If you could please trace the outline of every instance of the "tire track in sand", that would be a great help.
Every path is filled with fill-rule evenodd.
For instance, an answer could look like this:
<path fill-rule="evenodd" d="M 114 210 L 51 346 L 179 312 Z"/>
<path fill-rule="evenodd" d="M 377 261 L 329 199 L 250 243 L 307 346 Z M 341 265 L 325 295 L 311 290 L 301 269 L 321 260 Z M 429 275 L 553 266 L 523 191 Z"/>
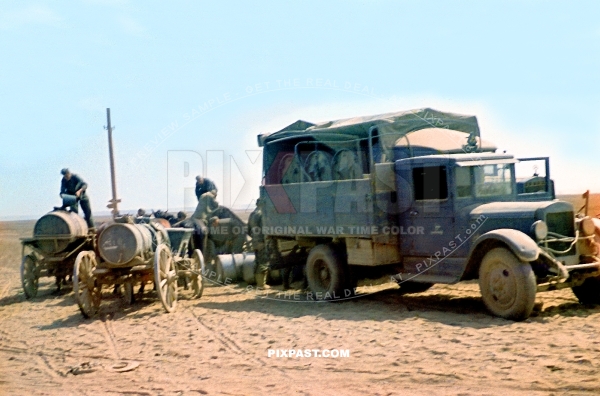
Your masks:
<path fill-rule="evenodd" d="M 21 279 L 20 274 L 14 273 L 11 277 L 7 278 L 6 286 L 2 290 L 0 293 L 0 300 L 4 300 L 8 293 L 16 282 L 18 288 L 21 286 Z M 13 307 L 9 307 L 9 304 L 0 307 L 5 311 L 0 315 L 0 324 L 2 324 L 19 312 L 18 310 Z M 0 340 L 4 341 L 8 340 L 10 342 L 12 341 L 9 333 L 2 331 L 0 333 L 6 335 L 0 338 Z M 19 298 L 18 295 L 12 296 L 15 300 Z"/>
<path fill-rule="evenodd" d="M 119 352 L 119 348 L 117 343 L 116 338 L 112 324 L 112 322 L 110 318 L 105 315 L 102 319 L 102 325 L 101 327 L 104 335 L 107 342 L 106 343 L 116 359 L 121 361 L 121 357 Z"/>
<path fill-rule="evenodd" d="M 8 293 L 8 292 L 11 288 L 13 286 L 12 283 L 12 278 L 11 276 L 9 283 L 8 281 L 5 287 L 4 287 L 0 293 L 0 299 L 4 298 Z M 14 275 L 13 276 L 14 278 Z"/>
<path fill-rule="evenodd" d="M 214 335 L 227 349 L 237 354 L 244 354 L 247 352 L 242 348 L 232 339 L 223 333 L 214 329 L 202 321 L 200 317 L 194 313 L 192 309 L 188 310 L 201 326 L 208 330 L 210 334 Z"/>
<path fill-rule="evenodd" d="M 243 355 L 260 364 L 266 367 L 267 363 L 259 357 L 254 356 L 241 347 L 232 339 L 221 331 L 217 331 L 213 328 L 202 321 L 201 317 L 195 314 L 192 308 L 186 309 L 196 320 L 199 324 L 219 341 L 224 347 L 238 355 Z M 288 373 L 280 367 L 275 367 L 283 376 L 289 377 Z"/>

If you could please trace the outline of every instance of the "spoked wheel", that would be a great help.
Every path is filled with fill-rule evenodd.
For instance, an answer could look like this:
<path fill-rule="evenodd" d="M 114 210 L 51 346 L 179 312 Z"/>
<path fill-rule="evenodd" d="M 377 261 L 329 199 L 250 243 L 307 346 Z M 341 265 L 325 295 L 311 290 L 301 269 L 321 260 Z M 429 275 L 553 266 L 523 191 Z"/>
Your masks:
<path fill-rule="evenodd" d="M 89 318 L 96 314 L 99 308 L 101 299 L 101 285 L 98 285 L 96 276 L 94 275 L 94 271 L 97 265 L 96 257 L 94 251 L 81 251 L 75 260 L 73 276 L 73 288 L 77 303 L 83 316 Z"/>
<path fill-rule="evenodd" d="M 38 265 L 36 256 L 32 253 L 23 257 L 21 267 L 21 276 L 22 284 L 26 298 L 29 299 L 36 297 L 38 290 L 39 282 Z"/>
<path fill-rule="evenodd" d="M 156 289 L 164 309 L 168 312 L 172 312 L 175 310 L 177 303 L 177 274 L 171 251 L 165 244 L 160 244 L 156 250 L 154 260 L 154 272 Z"/>
<path fill-rule="evenodd" d="M 190 271 L 189 282 L 192 292 L 192 298 L 199 298 L 203 295 L 204 283 L 202 273 L 202 269 L 205 267 L 203 254 L 199 249 L 195 249 L 192 258 Z"/>
<path fill-rule="evenodd" d="M 534 273 L 529 263 L 522 262 L 511 252 L 505 248 L 496 248 L 489 251 L 483 258 L 479 271 L 479 283 L 483 301 L 487 307 L 493 314 L 507 319 L 518 320 L 523 320 L 529 317 L 534 307 L 537 286 Z"/>
<path fill-rule="evenodd" d="M 124 285 L 124 297 L 125 301 L 128 305 L 132 305 L 135 301 L 134 290 L 133 283 L 131 282 L 125 282 Z"/>

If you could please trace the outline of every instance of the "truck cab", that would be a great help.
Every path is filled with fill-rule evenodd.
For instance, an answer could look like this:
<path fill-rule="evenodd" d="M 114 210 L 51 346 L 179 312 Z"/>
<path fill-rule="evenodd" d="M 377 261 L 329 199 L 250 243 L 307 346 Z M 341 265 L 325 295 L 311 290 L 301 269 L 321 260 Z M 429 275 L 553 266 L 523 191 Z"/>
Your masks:
<path fill-rule="evenodd" d="M 488 231 L 509 229 L 521 232 L 532 240 L 536 240 L 534 222 L 539 221 L 547 225 L 549 213 L 553 229 L 548 231 L 574 238 L 574 209 L 569 203 L 552 200 L 521 200 L 515 179 L 514 165 L 520 161 L 507 154 L 478 154 L 434 155 L 401 160 L 395 162 L 397 185 L 405 187 L 399 194 L 408 195 L 400 200 L 405 202 L 399 217 L 399 223 L 404 228 L 414 227 L 423 231 L 420 238 L 404 238 L 400 245 L 406 257 L 405 263 L 428 257 L 441 246 L 452 250 L 451 254 L 447 251 L 444 268 L 428 271 L 463 279 L 463 265 L 458 265 L 455 272 L 451 270 L 453 261 L 462 262 L 468 257 L 476 241 Z M 572 265 L 578 258 L 570 256 L 564 259 Z M 552 215 L 561 217 L 560 221 L 552 221 Z"/>

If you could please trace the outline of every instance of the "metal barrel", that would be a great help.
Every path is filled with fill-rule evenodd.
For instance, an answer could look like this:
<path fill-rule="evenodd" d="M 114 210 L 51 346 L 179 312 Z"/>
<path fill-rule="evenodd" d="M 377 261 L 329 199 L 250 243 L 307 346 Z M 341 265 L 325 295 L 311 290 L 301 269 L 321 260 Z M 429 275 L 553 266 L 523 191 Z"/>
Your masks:
<path fill-rule="evenodd" d="M 253 253 L 247 253 L 245 258 L 242 263 L 242 271 L 243 279 L 247 284 L 252 285 L 256 283 L 255 276 L 255 258 Z"/>
<path fill-rule="evenodd" d="M 146 260 L 152 257 L 157 246 L 162 243 L 166 243 L 170 246 L 169 239 L 165 229 L 158 224 L 132 224 L 116 223 L 110 225 L 101 232 L 98 241 L 98 247 L 100 255 L 106 262 L 115 265 L 125 265 L 129 263 L 136 257 Z"/>
<path fill-rule="evenodd" d="M 225 255 L 218 255 L 216 261 L 216 269 L 220 282 L 226 282 L 227 278 L 231 282 L 235 282 L 240 281 L 235 267 L 235 263 L 233 255 L 229 254 Z"/>
<path fill-rule="evenodd" d="M 74 238 L 85 236 L 88 232 L 88 228 L 85 220 L 76 213 L 61 210 L 58 210 L 48 213 L 40 218 L 35 224 L 33 234 L 34 238 L 40 238 L 38 245 L 41 250 L 46 253 L 58 253 L 64 251 Z"/>
<path fill-rule="evenodd" d="M 237 275 L 239 279 L 243 279 L 243 267 L 245 262 L 249 261 L 254 262 L 255 260 L 255 253 L 244 252 L 243 253 L 235 254 L 232 255 L 235 263 L 235 267 Z"/>
<path fill-rule="evenodd" d="M 248 277 L 252 276 L 252 280 L 254 280 L 253 270 L 254 272 L 254 259 L 255 261 L 254 253 L 242 253 L 238 254 L 234 254 L 218 255 L 216 261 L 217 273 L 222 280 L 227 283 L 227 278 L 232 282 L 238 282 L 242 280 L 246 280 L 244 276 L 244 266 L 248 266 L 248 271 L 252 271 L 252 275 L 248 275 Z"/>

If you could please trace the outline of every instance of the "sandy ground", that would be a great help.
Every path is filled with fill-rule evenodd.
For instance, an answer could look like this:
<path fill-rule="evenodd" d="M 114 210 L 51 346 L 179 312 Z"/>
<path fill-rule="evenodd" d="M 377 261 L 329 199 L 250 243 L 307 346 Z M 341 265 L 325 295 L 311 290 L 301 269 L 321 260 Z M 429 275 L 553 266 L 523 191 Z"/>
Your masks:
<path fill-rule="evenodd" d="M 0 222 L 0 362 L 0 394 L 109 394 L 152 395 L 156 394 L 213 395 L 295 394 L 306 395 L 401 395 L 405 394 L 494 395 L 600 394 L 600 306 L 580 306 L 570 290 L 537 294 L 543 309 L 526 321 L 517 323 L 489 316 L 482 304 L 476 283 L 466 283 L 450 286 L 437 285 L 425 293 L 400 297 L 395 285 L 364 286 L 360 289 L 367 296 L 340 303 L 294 301 L 293 296 L 259 295 L 237 285 L 222 287 L 208 285 L 200 300 L 180 299 L 176 312 L 167 315 L 152 290 L 131 306 L 105 289 L 100 314 L 92 319 L 83 319 L 68 287 L 62 295 L 53 295 L 53 279 L 42 277 L 38 298 L 26 301 L 20 285 L 20 237 L 30 236 L 33 222 Z M 349 351 L 350 356 L 343 358 L 268 358 L 268 349 L 341 349 Z M 121 373 L 110 371 L 111 367 L 123 361 L 139 363 L 135 370 Z M 87 363 L 92 369 L 74 376 L 70 370 Z"/>

